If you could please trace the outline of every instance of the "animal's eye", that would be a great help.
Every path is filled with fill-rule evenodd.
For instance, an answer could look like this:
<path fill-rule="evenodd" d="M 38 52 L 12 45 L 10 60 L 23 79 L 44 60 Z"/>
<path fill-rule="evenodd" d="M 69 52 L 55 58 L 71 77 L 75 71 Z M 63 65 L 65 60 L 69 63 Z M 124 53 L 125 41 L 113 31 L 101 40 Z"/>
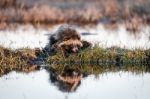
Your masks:
<path fill-rule="evenodd" d="M 67 36 L 65 39 L 64 37 L 64 41 L 67 41 L 68 40 Z"/>
<path fill-rule="evenodd" d="M 71 46 L 67 45 L 64 45 L 62 47 L 65 49 L 67 49 Z"/>
<path fill-rule="evenodd" d="M 79 48 L 82 46 L 79 45 L 75 45 Z"/>
<path fill-rule="evenodd" d="M 69 46 L 65 46 L 66 49 L 69 49 L 71 47 Z"/>
<path fill-rule="evenodd" d="M 65 48 L 65 45 L 61 45 L 62 48 Z"/>
<path fill-rule="evenodd" d="M 74 45 L 69 45 L 70 47 L 74 47 Z"/>

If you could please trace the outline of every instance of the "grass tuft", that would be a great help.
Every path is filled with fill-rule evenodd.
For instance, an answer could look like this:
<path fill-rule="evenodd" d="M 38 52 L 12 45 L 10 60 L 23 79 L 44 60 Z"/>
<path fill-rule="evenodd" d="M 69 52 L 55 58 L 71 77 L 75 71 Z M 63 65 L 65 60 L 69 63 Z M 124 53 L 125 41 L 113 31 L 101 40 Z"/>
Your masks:
<path fill-rule="evenodd" d="M 80 52 L 77 54 L 71 54 L 67 57 L 63 57 L 63 53 L 59 52 L 55 54 L 57 55 L 51 56 L 49 56 L 47 61 L 50 69 L 51 68 L 54 69 L 59 74 L 67 67 L 73 69 L 77 69 L 86 74 L 97 74 L 110 71 L 114 71 L 113 72 L 121 70 L 125 71 L 129 71 L 137 73 L 146 72 L 150 72 L 150 66 L 149 68 L 150 60 L 150 50 L 139 50 L 141 49 L 132 50 L 122 49 L 115 47 L 110 48 L 106 49 L 102 48 L 97 45 L 94 46 L 94 47 L 90 49 L 90 48 Z"/>
<path fill-rule="evenodd" d="M 9 72 L 13 70 L 19 71 L 23 71 L 26 72 L 32 71 L 38 68 L 37 67 L 37 66 L 31 63 L 30 61 L 31 61 L 33 57 L 26 53 L 31 53 L 31 49 L 30 52 L 28 49 L 13 51 L 11 49 L 7 49 L 2 47 L 0 47 L 0 76 Z"/>
<path fill-rule="evenodd" d="M 61 51 L 52 56 L 49 56 L 48 59 L 48 63 L 61 63 L 66 62 L 73 63 L 84 62 L 82 63 L 86 62 L 85 63 L 89 62 L 90 64 L 90 62 L 99 63 L 116 63 L 120 62 L 125 63 L 142 63 L 140 64 L 146 63 L 144 64 L 149 63 L 149 60 L 148 60 L 150 56 L 150 50 L 142 50 L 138 49 L 132 50 L 122 49 L 115 47 L 105 49 L 100 47 L 97 45 L 96 44 L 93 48 L 89 48 L 83 51 L 81 51 L 77 54 L 71 54 L 67 57 L 64 57 L 62 52 Z"/>
<path fill-rule="evenodd" d="M 48 68 L 52 68 L 55 70 L 59 73 L 63 72 L 64 68 L 68 67 L 72 69 L 76 69 L 81 71 L 83 73 L 92 74 L 96 74 L 109 71 L 116 71 L 120 69 L 130 71 L 148 71 L 149 73 L 150 55 L 150 50 L 142 50 L 138 49 L 132 50 L 122 49 L 115 47 L 105 49 L 100 47 L 96 44 L 94 47 L 83 50 L 78 53 L 74 54 L 70 54 L 68 57 L 64 57 L 62 51 L 57 52 L 55 55 L 49 56 L 45 59 L 44 53 L 46 53 L 39 50 L 34 49 L 36 50 L 26 49 L 26 48 L 13 51 L 11 49 L 7 49 L 2 47 L 0 47 L 0 76 L 9 72 L 13 70 L 18 71 L 29 72 L 38 69 L 39 64 L 35 62 L 35 60 L 40 61 L 45 61 L 43 62 Z M 40 58 L 44 57 L 43 58 L 43 59 Z"/>

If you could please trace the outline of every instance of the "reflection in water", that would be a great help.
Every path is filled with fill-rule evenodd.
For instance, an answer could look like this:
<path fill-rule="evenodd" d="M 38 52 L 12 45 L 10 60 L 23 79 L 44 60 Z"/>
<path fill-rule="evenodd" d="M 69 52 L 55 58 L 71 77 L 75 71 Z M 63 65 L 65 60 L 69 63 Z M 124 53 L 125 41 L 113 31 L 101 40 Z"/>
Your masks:
<path fill-rule="evenodd" d="M 43 99 L 41 98 L 48 99 L 50 98 L 55 99 L 67 99 L 65 98 L 72 99 L 93 99 L 91 98 L 98 99 L 100 98 L 105 99 L 119 99 L 117 98 L 126 99 L 150 99 L 150 87 L 149 85 L 150 81 L 149 76 L 150 78 L 150 73 L 142 70 L 139 72 L 130 67 L 128 71 L 124 70 L 115 69 L 111 70 L 105 69 L 104 71 L 106 72 L 99 72 L 99 74 L 89 74 L 88 76 L 82 73 L 83 71 L 79 69 L 75 68 L 70 68 L 69 66 L 65 66 L 61 72 L 58 72 L 57 70 L 50 68 L 42 68 L 38 71 L 29 73 L 28 74 L 22 73 L 18 73 L 13 71 L 6 75 L 3 75 L 0 79 L 0 99 Z"/>
<path fill-rule="evenodd" d="M 61 72 L 53 68 L 43 67 L 38 71 L 29 73 L 28 74 L 24 73 L 18 73 L 13 71 L 7 74 L 8 75 L 3 75 L 0 79 L 0 99 L 43 99 L 41 98 L 48 99 L 50 98 L 55 99 L 90 99 L 92 98 L 97 99 L 101 98 L 106 99 L 115 99 L 119 98 L 124 99 L 149 99 L 150 97 L 150 85 L 149 87 L 150 79 L 150 72 L 143 68 L 148 68 L 149 66 L 146 67 L 142 66 L 138 70 L 136 66 L 132 66 L 126 67 L 128 66 L 121 67 L 119 68 L 114 66 L 110 68 L 110 67 L 105 68 L 100 72 L 96 74 L 95 75 L 96 72 L 91 73 L 86 71 L 83 71 L 82 69 L 69 66 L 66 65 L 62 70 L 61 68 Z M 127 68 L 125 69 L 122 68 Z"/>
<path fill-rule="evenodd" d="M 62 70 L 62 74 L 56 74 L 56 72 L 54 70 L 52 71 L 49 70 L 50 74 L 50 79 L 53 84 L 54 82 L 54 86 L 55 84 L 61 91 L 66 92 L 71 92 L 75 91 L 78 86 L 80 85 L 82 77 L 83 76 L 79 70 L 71 69 L 65 67 L 64 70 L 63 72 Z"/>
<path fill-rule="evenodd" d="M 107 72 L 100 74 L 95 75 L 93 74 L 83 77 L 83 75 L 80 71 L 71 69 L 64 68 L 64 72 L 60 73 L 62 74 L 57 74 L 54 70 L 50 69 L 41 69 L 40 71 L 32 72 L 28 74 L 13 72 L 15 71 L 8 73 L 10 74 L 5 75 L 0 78 L 0 99 L 43 99 L 41 98 L 48 99 L 50 98 L 55 99 L 93 99 L 91 98 L 98 99 L 100 98 L 105 99 L 120 99 L 118 98 L 125 99 L 149 99 L 150 97 L 150 85 L 149 87 L 150 79 L 150 73 L 146 73 L 146 72 L 136 74 L 136 73 L 129 71 L 120 71 L 112 72 L 114 71 Z M 71 93 L 68 92 L 73 92 Z"/>
<path fill-rule="evenodd" d="M 46 68 L 50 75 L 50 82 L 57 86 L 60 91 L 65 92 L 75 92 L 80 85 L 82 85 L 82 80 L 89 76 L 94 75 L 92 76 L 99 79 L 99 76 L 103 75 L 108 73 L 108 74 L 120 73 L 119 75 L 121 75 L 125 73 L 132 73 L 128 75 L 140 74 L 144 74 L 148 73 L 149 75 L 150 69 L 148 65 L 142 65 L 144 66 L 138 65 L 132 65 L 134 66 L 129 65 L 123 66 L 125 65 L 120 66 L 122 65 L 111 66 L 113 65 L 102 65 L 104 66 L 94 65 L 90 66 L 86 64 L 85 67 L 83 64 L 82 66 L 78 65 L 64 65 L 59 64 L 58 66 L 51 66 Z M 122 73 L 119 72 L 122 71 Z M 53 68 L 54 67 L 56 68 Z"/>

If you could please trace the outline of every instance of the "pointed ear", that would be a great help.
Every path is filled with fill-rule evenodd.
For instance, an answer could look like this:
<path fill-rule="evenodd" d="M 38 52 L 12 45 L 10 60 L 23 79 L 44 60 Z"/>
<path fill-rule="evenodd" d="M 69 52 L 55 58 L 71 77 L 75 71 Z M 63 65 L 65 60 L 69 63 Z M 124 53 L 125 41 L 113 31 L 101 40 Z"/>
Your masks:
<path fill-rule="evenodd" d="M 82 40 L 83 41 L 81 41 L 83 45 L 81 49 L 83 49 L 90 48 L 92 45 L 90 42 Z"/>

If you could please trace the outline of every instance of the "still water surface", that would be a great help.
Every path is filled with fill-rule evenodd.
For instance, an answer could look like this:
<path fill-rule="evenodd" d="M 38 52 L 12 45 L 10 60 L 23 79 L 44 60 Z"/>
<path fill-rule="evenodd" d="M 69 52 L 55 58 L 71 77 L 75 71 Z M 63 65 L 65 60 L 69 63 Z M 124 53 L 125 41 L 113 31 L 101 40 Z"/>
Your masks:
<path fill-rule="evenodd" d="M 78 84 L 73 92 L 68 91 L 60 90 L 63 85 L 56 81 L 52 81 L 52 72 L 45 69 L 42 69 L 35 72 L 25 73 L 17 72 L 13 71 L 7 74 L 0 77 L 0 99 L 101 99 L 150 99 L 150 72 L 135 73 L 128 71 L 122 71 L 122 70 L 115 72 L 107 72 L 100 74 L 96 75 L 92 74 L 82 78 L 79 84 Z M 96 26 L 91 28 L 87 27 L 76 27 L 77 31 L 82 34 L 82 39 L 86 40 L 94 44 L 100 43 L 101 47 L 107 48 L 115 46 L 119 46 L 120 48 L 133 49 L 139 48 L 146 49 L 150 50 L 150 27 L 148 26 L 144 27 L 140 32 L 134 35 L 126 30 L 124 26 L 119 26 L 118 30 L 110 31 L 106 29 L 100 23 Z M 28 48 L 44 48 L 49 41 L 48 40 L 49 36 L 53 33 L 58 29 L 59 25 L 49 29 L 37 29 L 31 26 L 22 26 L 14 31 L 10 30 L 6 30 L 0 31 L 0 46 L 13 49 Z"/>
<path fill-rule="evenodd" d="M 54 84 L 51 80 L 51 72 L 44 69 L 41 69 L 41 70 L 29 73 L 20 73 L 13 71 L 7 74 L 0 77 L 0 99 L 101 99 L 99 98 L 106 99 L 150 99 L 150 73 L 142 73 L 138 74 L 130 72 L 125 71 L 111 72 L 95 75 L 92 74 L 82 78 L 79 86 L 77 86 L 76 90 L 72 92 L 66 92 L 59 90 L 59 89 L 56 83 Z"/>

